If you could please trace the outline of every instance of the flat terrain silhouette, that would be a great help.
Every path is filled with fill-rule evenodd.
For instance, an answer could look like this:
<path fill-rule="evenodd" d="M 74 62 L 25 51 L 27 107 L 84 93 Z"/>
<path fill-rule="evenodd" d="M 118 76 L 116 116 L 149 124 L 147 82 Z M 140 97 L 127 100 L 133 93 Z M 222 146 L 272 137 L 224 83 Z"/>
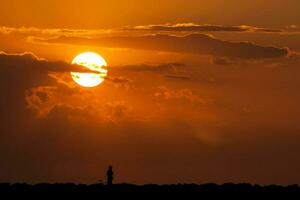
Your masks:
<path fill-rule="evenodd" d="M 298 185 L 283 186 L 275 185 L 264 186 L 247 184 L 246 183 L 240 184 L 227 183 L 222 185 L 212 184 L 205 184 L 201 185 L 193 184 L 154 185 L 156 184 L 141 185 L 125 184 L 127 183 L 110 185 L 100 184 L 85 185 L 83 184 L 64 183 L 49 184 L 45 183 L 33 185 L 22 183 L 16 183 L 12 184 L 8 183 L 0 183 L 0 194 L 23 195 L 23 194 L 44 195 L 48 197 L 52 195 L 57 196 L 55 195 L 77 196 L 75 197 L 81 196 L 86 197 L 90 195 L 95 195 L 103 197 L 124 197 L 128 196 L 133 197 L 158 197 L 166 194 L 169 197 L 186 197 L 190 195 L 201 197 L 223 197 L 225 196 L 246 198 L 249 197 L 259 197 L 263 196 L 274 197 L 285 197 L 291 195 L 300 196 L 300 189 Z"/>

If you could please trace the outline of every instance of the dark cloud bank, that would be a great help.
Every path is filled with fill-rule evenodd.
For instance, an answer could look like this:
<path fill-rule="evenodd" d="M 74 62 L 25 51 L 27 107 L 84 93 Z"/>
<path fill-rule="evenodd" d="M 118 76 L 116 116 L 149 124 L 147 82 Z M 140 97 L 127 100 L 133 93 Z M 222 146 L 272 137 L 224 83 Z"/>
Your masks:
<path fill-rule="evenodd" d="M 182 37 L 167 35 L 154 35 L 135 37 L 111 37 L 92 39 L 68 37 L 62 37 L 47 40 L 35 39 L 36 42 L 60 43 L 97 46 L 115 48 L 125 48 L 145 50 L 150 50 L 170 52 L 210 55 L 217 57 L 227 57 L 241 59 L 260 59 L 277 58 L 287 56 L 290 51 L 286 48 L 282 48 L 258 45 L 250 42 L 236 42 L 224 41 L 202 34 L 194 34 Z"/>

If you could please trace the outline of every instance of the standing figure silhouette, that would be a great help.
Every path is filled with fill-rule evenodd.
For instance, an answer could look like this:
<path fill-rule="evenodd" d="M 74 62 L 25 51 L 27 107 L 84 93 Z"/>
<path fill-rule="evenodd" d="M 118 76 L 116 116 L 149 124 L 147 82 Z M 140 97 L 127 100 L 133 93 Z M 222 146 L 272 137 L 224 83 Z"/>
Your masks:
<path fill-rule="evenodd" d="M 112 166 L 109 166 L 109 167 L 106 174 L 107 176 L 107 185 L 109 185 L 109 186 L 113 184 L 113 178 L 114 174 Z"/>

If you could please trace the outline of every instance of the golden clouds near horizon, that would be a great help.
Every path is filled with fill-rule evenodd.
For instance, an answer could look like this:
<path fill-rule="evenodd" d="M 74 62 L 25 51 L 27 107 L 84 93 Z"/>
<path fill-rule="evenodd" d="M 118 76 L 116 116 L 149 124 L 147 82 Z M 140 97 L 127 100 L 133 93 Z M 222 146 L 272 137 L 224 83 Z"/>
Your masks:
<path fill-rule="evenodd" d="M 95 53 L 91 52 L 87 52 L 80 54 L 73 59 L 72 64 L 75 64 L 83 66 L 89 70 L 91 70 L 92 71 L 88 73 L 82 72 L 71 72 L 72 79 L 78 84 L 83 87 L 89 87 L 87 88 L 95 87 L 99 85 L 104 81 L 108 71 L 107 72 L 106 66 L 107 68 L 107 64 L 103 57 Z"/>

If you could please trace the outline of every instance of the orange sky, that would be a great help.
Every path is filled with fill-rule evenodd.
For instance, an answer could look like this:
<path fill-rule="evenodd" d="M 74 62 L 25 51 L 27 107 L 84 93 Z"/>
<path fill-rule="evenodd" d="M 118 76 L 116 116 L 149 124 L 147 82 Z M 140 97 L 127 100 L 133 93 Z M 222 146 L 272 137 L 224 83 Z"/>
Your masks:
<path fill-rule="evenodd" d="M 224 0 L 196 1 L 188 0 L 134 1 L 98 1 L 94 0 L 78 1 L 61 0 L 57 1 L 12 0 L 0 2 L 0 69 L 3 76 L 1 80 L 0 119 L 1 123 L 0 146 L 0 182 L 72 182 L 93 183 L 104 178 L 106 167 L 111 164 L 115 169 L 117 182 L 145 183 L 210 182 L 246 182 L 264 184 L 285 184 L 300 183 L 299 134 L 300 129 L 298 118 L 300 112 L 299 101 L 300 47 L 299 0 L 258 0 L 250 1 Z M 102 55 L 108 63 L 108 77 L 100 86 L 88 89 L 75 84 L 69 73 L 77 67 L 70 64 L 74 56 L 86 51 L 92 51 Z"/>
<path fill-rule="evenodd" d="M 117 27 L 131 25 L 168 23 L 189 22 L 219 24 L 233 25 L 240 24 L 246 24 L 260 26 L 269 26 L 273 27 L 284 26 L 298 23 L 299 19 L 298 9 L 300 5 L 299 1 L 295 0 L 253 0 L 249 1 L 229 0 L 196 0 L 175 0 L 171 1 L 167 0 L 113 0 L 109 1 L 97 0 L 88 0 L 84 1 L 76 0 L 47 0 L 43 1 L 33 0 L 12 0 L 10 1 L 3 1 L 0 9 L 1 15 L 0 20 L 0 24 L 8 26 L 31 26 L 47 28 L 52 27 L 59 27 L 63 28 L 67 27 L 80 28 L 104 28 Z"/>

